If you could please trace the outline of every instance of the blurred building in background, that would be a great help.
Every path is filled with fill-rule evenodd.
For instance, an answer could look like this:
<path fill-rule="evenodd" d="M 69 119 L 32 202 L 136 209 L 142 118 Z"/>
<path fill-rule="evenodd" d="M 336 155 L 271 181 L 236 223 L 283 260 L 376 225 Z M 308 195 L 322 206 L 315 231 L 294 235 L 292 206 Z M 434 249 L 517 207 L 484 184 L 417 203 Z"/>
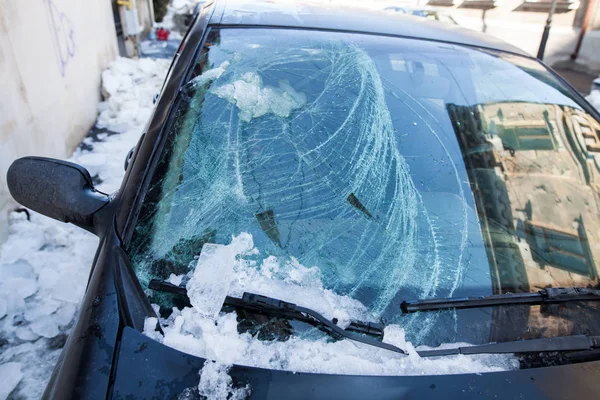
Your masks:
<path fill-rule="evenodd" d="M 434 7 L 440 12 L 450 15 L 461 26 L 493 35 L 524 50 L 533 55 L 537 54 L 542 34 L 553 0 L 384 0 L 380 0 L 371 4 L 383 8 L 399 4 L 408 4 L 414 7 Z M 551 66 L 557 63 L 562 66 L 576 67 L 597 75 L 600 69 L 600 0 L 558 0 L 545 53 L 544 61 Z M 582 28 L 585 24 L 587 28 L 574 63 L 571 57 L 575 52 Z"/>

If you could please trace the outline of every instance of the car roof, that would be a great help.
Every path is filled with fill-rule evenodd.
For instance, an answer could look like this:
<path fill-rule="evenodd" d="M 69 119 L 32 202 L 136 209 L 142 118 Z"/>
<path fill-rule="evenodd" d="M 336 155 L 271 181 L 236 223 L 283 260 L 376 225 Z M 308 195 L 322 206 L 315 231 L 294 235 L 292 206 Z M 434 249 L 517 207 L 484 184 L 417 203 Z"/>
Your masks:
<path fill-rule="evenodd" d="M 226 26 L 271 27 L 311 29 L 365 33 L 379 35 L 404 37 L 467 45 L 509 52 L 529 56 L 527 53 L 503 41 L 481 33 L 449 24 L 393 13 L 388 11 L 333 4 L 320 4 L 294 1 L 254 0 L 218 0 L 209 24 Z"/>

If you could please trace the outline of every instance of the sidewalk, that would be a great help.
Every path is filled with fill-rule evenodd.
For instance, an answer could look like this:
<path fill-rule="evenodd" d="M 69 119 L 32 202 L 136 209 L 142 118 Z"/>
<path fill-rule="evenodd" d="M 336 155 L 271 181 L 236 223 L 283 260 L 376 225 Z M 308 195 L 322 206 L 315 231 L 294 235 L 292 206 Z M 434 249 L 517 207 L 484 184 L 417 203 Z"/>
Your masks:
<path fill-rule="evenodd" d="M 589 95 L 591 86 L 593 82 L 598 76 L 592 74 L 577 70 L 576 68 L 568 68 L 565 66 L 562 65 L 558 66 L 554 66 L 553 69 L 561 76 L 566 80 L 576 89 L 585 96 Z"/>

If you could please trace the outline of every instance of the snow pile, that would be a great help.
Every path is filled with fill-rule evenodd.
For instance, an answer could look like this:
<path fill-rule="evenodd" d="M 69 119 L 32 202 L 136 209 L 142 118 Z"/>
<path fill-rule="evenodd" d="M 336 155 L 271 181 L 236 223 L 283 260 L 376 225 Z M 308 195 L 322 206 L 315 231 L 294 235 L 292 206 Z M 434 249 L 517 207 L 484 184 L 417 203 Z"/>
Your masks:
<path fill-rule="evenodd" d="M 288 117 L 292 111 L 301 107 L 306 103 L 306 94 L 297 92 L 287 81 L 279 81 L 279 88 L 275 88 L 270 86 L 263 87 L 262 80 L 258 74 L 251 72 L 244 74 L 240 80 L 212 89 L 212 93 L 228 101 L 233 104 L 236 104 L 240 111 L 239 115 L 241 120 L 248 122 L 252 119 L 271 113 L 281 117 Z"/>
<path fill-rule="evenodd" d="M 84 293 L 98 240 L 95 236 L 72 225 L 58 222 L 32 212 L 30 221 L 24 212 L 10 215 L 9 238 L 0 248 L 0 354 L 1 400 L 5 390 L 11 392 L 18 383 L 17 390 L 23 398 L 39 399 L 43 391 L 73 323 L 79 303 Z M 99 183 L 96 188 L 108 193 L 118 190 L 123 174 L 123 161 L 129 149 L 135 145 L 151 112 L 153 96 L 160 91 L 169 63 L 164 61 L 117 59 L 103 75 L 103 91 L 111 97 L 99 105 L 98 128 L 108 128 L 108 132 L 84 139 L 82 145 L 69 160 L 85 166 Z"/>
<path fill-rule="evenodd" d="M 0 322 L 0 341 L 5 341 L 0 358 L 0 363 L 15 361 L 22 363 L 25 375 L 20 386 L 21 392 L 31 398 L 40 398 L 60 351 L 73 322 L 79 301 L 83 295 L 97 243 L 95 236 L 71 225 L 64 224 L 33 213 L 29 222 L 24 213 L 13 213 L 9 220 L 9 237 L 0 250 L 0 306 L 3 310 Z"/>
<path fill-rule="evenodd" d="M 511 355 L 452 356 L 434 360 L 419 357 L 412 345 L 405 340 L 403 328 L 397 325 L 386 326 L 384 340 L 409 352 L 407 356 L 348 340 L 333 342 L 324 337 L 317 339 L 296 335 L 285 341 L 261 341 L 246 333 L 238 334 L 236 313 L 220 313 L 214 318 L 210 316 L 218 301 L 221 305 L 224 295 L 199 296 L 205 291 L 205 284 L 195 271 L 186 286 L 194 308 L 174 309 L 168 319 L 161 320 L 165 336 L 155 331 L 156 318 L 149 318 L 146 324 L 145 334 L 169 346 L 188 353 L 229 365 L 236 364 L 300 372 L 340 374 L 391 375 L 448 374 L 497 371 L 518 368 L 518 361 Z M 344 327 L 353 319 L 367 321 L 373 318 L 360 302 L 345 296 L 340 296 L 323 287 L 319 268 L 302 266 L 297 260 L 279 260 L 272 256 L 258 262 L 258 250 L 253 246 L 252 237 L 246 233 L 241 233 L 227 246 L 211 245 L 204 258 L 200 258 L 198 262 L 206 283 L 220 279 L 227 281 L 220 286 L 229 286 L 228 295 L 240 297 L 244 291 L 265 295 L 311 308 L 321 313 L 327 318 L 339 318 L 338 325 Z M 203 267 L 211 264 L 212 269 Z"/>
<path fill-rule="evenodd" d="M 24 375 L 21 371 L 21 363 L 9 362 L 4 364 L 0 365 L 0 377 L 2 377 L 2 385 L 0 385 L 0 400 L 5 400 L 18 384 Z"/>
<path fill-rule="evenodd" d="M 100 103 L 98 107 L 99 113 L 96 128 L 104 128 L 111 133 L 120 133 L 120 135 L 112 135 L 107 139 L 108 134 L 99 135 L 101 142 L 94 142 L 92 138 L 86 138 L 83 142 L 86 147 L 93 147 L 94 151 L 88 151 L 80 148 L 74 154 L 71 160 L 86 167 L 92 176 L 101 175 L 102 183 L 96 186 L 99 190 L 109 193 L 119 188 L 123 175 L 123 165 L 126 154 L 131 148 L 135 146 L 152 112 L 154 97 L 159 93 L 168 70 L 170 63 L 166 60 L 156 60 L 145 58 L 136 60 L 120 58 L 110 64 L 108 69 L 102 73 L 103 90 L 108 97 L 106 101 Z"/>
<path fill-rule="evenodd" d="M 147 58 L 136 60 L 123 58 L 119 58 L 102 73 L 103 91 L 108 99 L 98 105 L 100 113 L 97 123 L 97 127 L 105 127 L 111 131 L 121 133 L 132 127 L 146 123 L 152 110 L 154 96 L 159 92 L 170 62 L 166 60 L 155 60 Z"/>
<path fill-rule="evenodd" d="M 200 381 L 198 387 L 198 391 L 200 395 L 212 400 L 241 400 L 247 398 L 250 393 L 250 387 L 236 388 L 232 388 L 232 379 L 228 374 L 228 367 L 223 364 L 207 360 L 200 372 Z"/>

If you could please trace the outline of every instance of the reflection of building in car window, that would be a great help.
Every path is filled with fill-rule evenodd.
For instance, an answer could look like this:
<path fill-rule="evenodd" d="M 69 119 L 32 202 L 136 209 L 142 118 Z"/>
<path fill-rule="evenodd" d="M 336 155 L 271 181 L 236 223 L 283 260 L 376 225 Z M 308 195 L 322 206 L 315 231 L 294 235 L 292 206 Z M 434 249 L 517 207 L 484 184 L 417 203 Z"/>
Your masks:
<path fill-rule="evenodd" d="M 547 287 L 596 286 L 598 282 L 597 262 L 600 258 L 600 224 L 598 220 L 600 188 L 599 138 L 600 126 L 593 118 L 581 110 L 561 105 L 506 101 L 488 103 L 469 107 L 447 106 L 464 149 L 478 203 L 479 212 L 489 229 L 489 254 L 496 264 L 491 267 L 495 293 L 534 291 Z M 490 339 L 499 341 L 527 332 L 540 332 L 549 336 L 584 331 L 598 324 L 590 314 L 588 319 L 581 317 L 594 312 L 594 304 L 588 309 L 575 313 L 567 308 L 525 307 L 519 312 L 502 308 L 494 310 L 494 319 L 503 329 L 492 329 Z M 513 333 L 505 328 L 512 325 Z"/>
<path fill-rule="evenodd" d="M 585 175 L 588 184 L 594 181 L 593 176 L 597 175 L 600 170 L 600 124 L 594 119 L 580 110 L 569 108 L 565 110 L 566 116 L 564 120 L 565 125 L 565 129 L 573 133 L 569 136 L 570 144 L 574 149 L 577 158 Z M 596 182 L 597 186 L 600 182 Z"/>
<path fill-rule="evenodd" d="M 528 150 L 554 150 L 556 147 L 556 141 L 553 137 L 551 123 L 548 119 L 553 110 L 553 105 L 537 104 L 525 104 L 517 102 L 509 102 L 505 103 L 500 103 L 488 104 L 480 106 L 481 111 L 485 116 L 484 120 L 488 125 L 487 129 L 492 133 L 497 134 L 501 139 L 505 149 L 517 151 Z"/>
<path fill-rule="evenodd" d="M 579 274 L 586 275 L 593 278 L 596 272 L 582 218 L 577 219 L 577 230 L 575 234 L 567 230 L 560 230 L 540 224 L 535 224 L 529 221 L 525 222 L 525 232 L 527 241 L 532 251 L 532 256 L 533 260 L 539 263 L 541 267 L 547 265 L 573 272 Z"/>

